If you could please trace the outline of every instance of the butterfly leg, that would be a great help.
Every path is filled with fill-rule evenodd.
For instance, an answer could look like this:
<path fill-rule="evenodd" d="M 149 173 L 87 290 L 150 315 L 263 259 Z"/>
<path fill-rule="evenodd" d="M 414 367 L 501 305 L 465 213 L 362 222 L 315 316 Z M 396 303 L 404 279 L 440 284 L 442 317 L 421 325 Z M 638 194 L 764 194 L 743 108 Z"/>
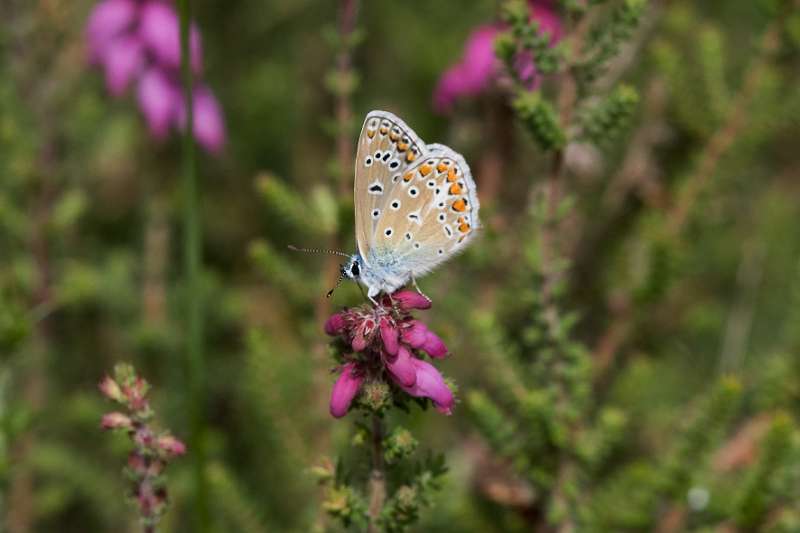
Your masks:
<path fill-rule="evenodd" d="M 375 291 L 374 292 L 372 288 L 370 288 L 367 294 L 367 298 L 373 303 L 376 308 L 381 307 L 377 300 L 374 297 L 378 295 L 379 291 Z"/>
<path fill-rule="evenodd" d="M 420 287 L 418 285 L 413 273 L 409 273 L 412 283 L 417 292 L 428 300 L 432 301 L 430 297 L 428 297 L 425 293 L 421 291 Z"/>

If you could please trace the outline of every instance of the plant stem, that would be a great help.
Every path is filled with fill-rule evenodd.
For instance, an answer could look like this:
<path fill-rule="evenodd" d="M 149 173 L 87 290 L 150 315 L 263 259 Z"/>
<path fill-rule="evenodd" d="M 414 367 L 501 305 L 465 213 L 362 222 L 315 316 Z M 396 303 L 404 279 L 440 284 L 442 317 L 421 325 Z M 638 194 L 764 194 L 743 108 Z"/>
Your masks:
<path fill-rule="evenodd" d="M 181 62 L 186 120 L 182 144 L 183 166 L 184 254 L 186 309 L 186 351 L 190 392 L 188 396 L 191 419 L 190 442 L 189 448 L 192 452 L 194 481 L 194 504 L 195 530 L 201 532 L 208 531 L 209 520 L 208 501 L 208 488 L 205 473 L 206 452 L 204 443 L 205 431 L 205 363 L 203 353 L 203 319 L 200 280 L 201 254 L 201 230 L 199 216 L 199 190 L 196 179 L 193 128 L 192 76 L 189 45 L 189 28 L 192 11 L 192 0 L 180 0 Z"/>
<path fill-rule="evenodd" d="M 385 502 L 386 494 L 385 469 L 383 454 L 383 445 L 384 429 L 383 422 L 380 416 L 375 414 L 372 419 L 372 470 L 370 475 L 369 488 L 369 525 L 368 529 L 369 533 L 375 533 L 379 532 L 378 523 Z"/>

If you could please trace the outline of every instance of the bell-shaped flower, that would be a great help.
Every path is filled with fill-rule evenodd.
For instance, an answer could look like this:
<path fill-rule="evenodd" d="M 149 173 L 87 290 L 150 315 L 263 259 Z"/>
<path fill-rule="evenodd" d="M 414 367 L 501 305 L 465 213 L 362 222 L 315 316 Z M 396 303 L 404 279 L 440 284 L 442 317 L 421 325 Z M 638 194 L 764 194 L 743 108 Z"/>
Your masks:
<path fill-rule="evenodd" d="M 416 369 L 416 380 L 413 386 L 408 387 L 401 385 L 402 389 L 409 394 L 416 397 L 425 397 L 432 400 L 437 410 L 445 414 L 450 415 L 454 402 L 454 396 L 441 375 L 435 367 L 429 363 L 420 359 L 412 358 L 412 362 Z"/>
<path fill-rule="evenodd" d="M 355 363 L 348 363 L 342 366 L 341 374 L 336 381 L 333 387 L 330 403 L 330 411 L 331 415 L 337 418 L 343 417 L 348 411 L 353 400 L 358 393 L 364 380 L 364 376 L 359 374 L 357 371 Z"/>
<path fill-rule="evenodd" d="M 180 68 L 181 49 L 180 36 L 180 22 L 176 12 L 170 5 L 158 0 L 150 0 L 143 3 L 141 10 L 139 29 L 139 35 L 143 43 L 162 65 L 176 69 Z M 199 32 L 195 26 L 191 24 L 189 40 L 191 68 L 196 74 L 202 70 L 202 52 Z"/>

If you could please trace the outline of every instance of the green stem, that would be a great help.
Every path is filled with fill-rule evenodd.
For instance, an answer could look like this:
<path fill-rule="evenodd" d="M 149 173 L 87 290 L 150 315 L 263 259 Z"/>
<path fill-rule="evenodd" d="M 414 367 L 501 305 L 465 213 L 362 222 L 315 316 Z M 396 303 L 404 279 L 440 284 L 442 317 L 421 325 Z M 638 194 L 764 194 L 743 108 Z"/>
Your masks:
<path fill-rule="evenodd" d="M 377 533 L 380 529 L 379 523 L 381 514 L 386 500 L 386 488 L 383 442 L 385 431 L 383 421 L 379 414 L 372 414 L 372 469 L 369 482 L 369 507 L 368 512 L 369 518 L 368 533 Z"/>
<path fill-rule="evenodd" d="M 188 396 L 190 405 L 188 410 L 191 416 L 190 448 L 193 461 L 195 531 L 204 532 L 209 531 L 208 487 L 205 471 L 206 456 L 205 445 L 205 405 L 206 401 L 205 364 L 203 353 L 203 319 L 200 280 L 201 256 L 201 227 L 199 217 L 199 188 L 197 184 L 193 135 L 192 76 L 189 45 L 189 31 L 192 9 L 191 0 L 179 0 L 181 40 L 181 62 L 186 120 L 182 146 L 183 164 L 183 193 L 185 284 L 186 303 L 186 352 L 190 392 Z"/>

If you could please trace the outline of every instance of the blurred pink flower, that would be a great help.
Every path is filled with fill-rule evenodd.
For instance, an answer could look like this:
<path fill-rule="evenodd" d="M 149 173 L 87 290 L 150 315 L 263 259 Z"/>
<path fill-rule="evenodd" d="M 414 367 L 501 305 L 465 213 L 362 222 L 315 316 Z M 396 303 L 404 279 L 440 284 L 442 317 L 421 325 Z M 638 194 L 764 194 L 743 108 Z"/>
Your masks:
<path fill-rule="evenodd" d="M 451 392 L 436 369 L 421 359 L 421 355 L 414 350 L 422 350 L 432 357 L 442 358 L 449 352 L 443 341 L 421 322 L 410 315 L 410 310 L 416 308 L 429 308 L 432 304 L 427 298 L 413 291 L 400 291 L 385 299 L 376 307 L 369 305 L 342 311 L 333 315 L 326 321 L 324 329 L 327 334 L 340 337 L 352 352 L 344 355 L 346 362 L 342 365 L 331 395 L 330 411 L 333 416 L 338 418 L 345 415 L 366 381 L 384 381 L 392 383 L 412 396 L 430 398 L 439 411 L 449 414 L 454 401 Z"/>
<path fill-rule="evenodd" d="M 88 18 L 86 31 L 89 61 L 104 69 L 107 87 L 112 96 L 121 96 L 132 84 L 136 83 L 137 101 L 153 137 L 163 141 L 173 129 L 182 129 L 185 124 L 185 112 L 180 83 L 180 30 L 179 19 L 172 5 L 163 0 L 103 0 L 95 6 Z M 194 135 L 200 145 L 210 153 L 219 153 L 225 144 L 226 136 L 223 114 L 218 101 L 208 87 L 196 82 L 193 92 Z M 198 77 L 202 69 L 202 50 L 200 34 L 193 24 L 190 29 L 190 51 L 192 71 Z"/>
<path fill-rule="evenodd" d="M 138 102 L 147 122 L 151 132 L 157 139 L 165 138 L 175 120 L 180 101 L 179 90 L 169 79 L 161 69 L 151 68 L 143 74 L 139 82 L 138 93 Z"/>
<path fill-rule="evenodd" d="M 142 4 L 140 17 L 139 36 L 142 41 L 155 56 L 158 61 L 164 65 L 176 69 L 180 69 L 180 24 L 178 16 L 172 8 L 159 0 L 150 0 Z M 202 57 L 200 37 L 197 29 L 193 24 L 190 29 L 190 53 L 192 69 L 196 74 L 201 71 L 202 63 Z"/>
<path fill-rule="evenodd" d="M 137 3 L 133 0 L 107 0 L 100 3 L 93 9 L 87 22 L 86 33 L 91 61 L 96 62 L 101 60 L 100 54 L 105 51 L 109 41 L 133 25 L 137 15 Z"/>
<path fill-rule="evenodd" d="M 115 96 L 120 96 L 125 92 L 133 80 L 139 73 L 144 63 L 144 51 L 142 45 L 137 39 L 127 36 L 122 36 L 107 43 L 107 47 L 103 55 L 103 59 L 106 69 L 106 83 L 110 93 Z"/>
<path fill-rule="evenodd" d="M 466 97 L 473 97 L 487 90 L 500 75 L 501 66 L 494 53 L 494 42 L 497 35 L 505 29 L 505 25 L 497 23 L 479 26 L 467 38 L 463 55 L 459 62 L 447 69 L 440 78 L 433 95 L 433 106 L 438 113 L 449 113 L 456 101 Z M 528 4 L 531 11 L 531 18 L 539 23 L 540 31 L 550 35 L 551 44 L 555 44 L 561 39 L 563 31 L 561 23 L 551 0 L 529 0 Z M 521 57 L 517 67 L 521 78 L 528 81 L 532 88 L 538 86 L 535 67 L 531 57 Z"/>

